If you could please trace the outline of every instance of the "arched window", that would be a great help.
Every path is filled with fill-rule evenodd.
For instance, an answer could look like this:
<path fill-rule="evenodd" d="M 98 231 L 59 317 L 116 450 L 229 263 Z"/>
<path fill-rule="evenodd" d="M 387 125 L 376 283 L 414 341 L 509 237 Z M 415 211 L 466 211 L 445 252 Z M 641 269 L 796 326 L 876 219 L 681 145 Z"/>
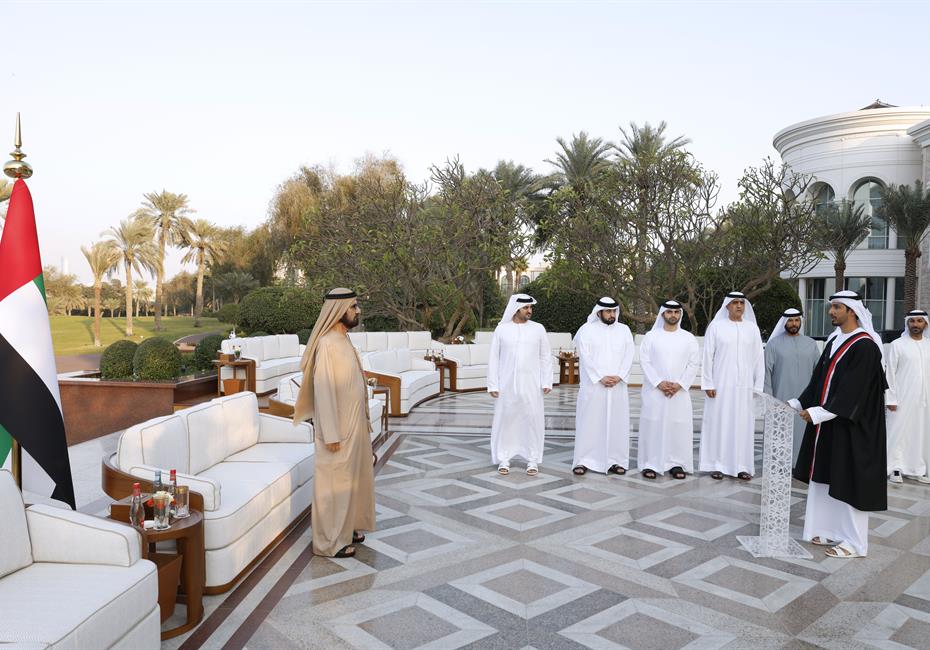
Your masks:
<path fill-rule="evenodd" d="M 519 279 L 519 288 L 523 288 L 530 283 L 530 279 L 529 276 L 525 275 L 521 275 Z"/>
<path fill-rule="evenodd" d="M 813 196 L 813 201 L 815 209 L 818 212 L 826 206 L 831 205 L 835 199 L 835 193 L 832 187 L 824 182 L 815 186 Z"/>
<path fill-rule="evenodd" d="M 855 186 L 853 194 L 853 201 L 856 206 L 863 206 L 865 214 L 871 217 L 872 226 L 868 241 L 868 249 L 887 249 L 889 232 L 888 225 L 881 213 L 882 204 L 880 191 L 883 186 L 880 182 L 874 179 L 866 179 Z"/>

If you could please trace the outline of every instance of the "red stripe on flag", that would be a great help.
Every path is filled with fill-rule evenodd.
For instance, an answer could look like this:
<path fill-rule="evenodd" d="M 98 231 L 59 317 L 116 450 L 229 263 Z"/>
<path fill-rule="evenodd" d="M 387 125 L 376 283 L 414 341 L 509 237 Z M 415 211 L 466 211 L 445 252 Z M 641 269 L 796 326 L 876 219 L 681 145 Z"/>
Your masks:
<path fill-rule="evenodd" d="M 26 183 L 21 179 L 17 179 L 12 191 L 0 246 L 0 301 L 41 274 L 42 270 L 32 198 Z"/>

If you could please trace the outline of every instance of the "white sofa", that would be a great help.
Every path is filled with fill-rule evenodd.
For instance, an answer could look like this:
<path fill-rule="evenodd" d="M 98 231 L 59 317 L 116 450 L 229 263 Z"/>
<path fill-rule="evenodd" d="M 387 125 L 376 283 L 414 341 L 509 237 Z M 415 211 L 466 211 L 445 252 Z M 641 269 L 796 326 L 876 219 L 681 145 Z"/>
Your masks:
<path fill-rule="evenodd" d="M 206 587 L 215 591 L 227 588 L 253 560 L 261 554 L 311 504 L 314 447 L 312 427 L 308 424 L 294 425 L 287 419 L 259 413 L 255 393 L 243 392 L 221 398 L 132 426 L 120 437 L 114 463 L 119 470 L 151 482 L 156 468 L 178 470 L 178 483 L 203 496 Z"/>
<path fill-rule="evenodd" d="M 429 349 L 439 349 L 442 344 L 432 340 L 430 331 L 406 331 L 404 332 L 349 332 L 350 341 L 363 357 L 368 353 L 400 349 L 406 349 L 410 351 L 416 356 L 423 358 Z"/>
<path fill-rule="evenodd" d="M 222 340 L 221 352 L 233 355 L 235 345 L 240 347 L 241 357 L 255 361 L 255 393 L 262 394 L 275 390 L 280 379 L 284 376 L 300 370 L 300 364 L 305 348 L 299 341 L 297 335 L 282 334 L 259 337 L 240 337 Z M 233 379 L 235 368 L 223 367 L 221 371 L 221 379 Z M 242 377 L 241 370 L 237 376 Z"/>
<path fill-rule="evenodd" d="M 406 416 L 414 405 L 440 393 L 440 373 L 432 362 L 422 358 L 422 352 L 401 348 L 368 353 L 362 357 L 362 366 L 368 376 L 377 378 L 380 384 L 390 388 L 390 416 Z"/>
<path fill-rule="evenodd" d="M 292 407 L 295 405 L 303 375 L 302 373 L 295 373 L 280 380 L 278 386 L 277 392 L 274 399 L 277 401 Z M 386 406 L 384 396 L 382 395 L 377 395 L 368 401 L 369 415 L 372 428 L 371 440 L 375 440 L 382 432 L 382 415 Z"/>
<path fill-rule="evenodd" d="M 575 349 L 571 334 L 567 332 L 547 332 L 549 343 L 554 357 L 558 356 L 559 351 L 574 351 Z M 474 337 L 474 344 L 490 344 L 493 336 L 493 331 L 476 331 Z M 556 357 L 553 360 L 553 384 L 559 383 L 560 376 L 559 371 L 559 364 Z M 449 348 L 446 348 L 447 353 Z"/>
<path fill-rule="evenodd" d="M 25 509 L 21 494 L 10 472 L 0 470 L 0 647 L 23 648 L 103 648 L 156 649 L 160 647 L 160 611 L 158 605 L 157 567 L 150 561 L 141 559 L 141 538 L 138 532 L 125 524 L 46 505 L 34 505 Z"/>
<path fill-rule="evenodd" d="M 443 350 L 445 358 L 455 363 L 455 367 L 445 377 L 446 388 L 455 391 L 463 391 L 485 389 L 487 385 L 488 362 L 490 350 L 490 343 L 444 345 Z"/>

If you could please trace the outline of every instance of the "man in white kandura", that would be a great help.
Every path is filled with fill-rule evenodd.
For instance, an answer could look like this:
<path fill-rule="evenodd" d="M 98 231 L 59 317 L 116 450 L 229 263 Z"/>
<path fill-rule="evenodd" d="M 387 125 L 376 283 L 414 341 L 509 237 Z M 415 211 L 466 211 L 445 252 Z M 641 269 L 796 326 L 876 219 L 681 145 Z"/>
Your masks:
<path fill-rule="evenodd" d="M 545 426 L 543 396 L 552 390 L 552 354 L 544 326 L 531 321 L 533 306 L 538 301 L 523 293 L 511 295 L 503 316 L 492 337 L 488 367 L 488 391 L 496 400 L 491 433 L 491 446 L 492 462 L 499 464 L 498 471 L 502 474 L 508 474 L 512 459 L 520 457 L 527 461 L 526 474 L 536 475 L 543 456 Z"/>
<path fill-rule="evenodd" d="M 905 323 L 906 327 L 900 338 L 891 343 L 886 359 L 886 376 L 889 387 L 886 392 L 885 403 L 889 412 L 887 416 L 888 448 L 887 457 L 889 480 L 894 483 L 903 483 L 902 476 L 915 479 L 921 483 L 930 483 L 930 401 L 930 331 L 927 311 L 915 310 L 907 314 Z"/>
<path fill-rule="evenodd" d="M 693 473 L 693 410 L 689 390 L 701 362 L 699 346 L 695 337 L 689 332 L 681 328 L 682 306 L 676 301 L 670 300 L 663 303 L 651 331 L 646 334 L 640 346 L 640 363 L 643 373 L 641 412 L 639 426 L 638 464 L 645 478 L 654 479 L 660 473 L 667 471 L 676 479 L 685 479 L 687 473 Z"/>
<path fill-rule="evenodd" d="M 628 326 L 618 321 L 619 304 L 611 298 L 605 297 L 598 300 L 586 322 L 578 331 L 574 339 L 580 366 L 579 389 L 576 406 L 576 428 L 573 466 L 575 475 L 583 475 L 588 469 L 602 473 L 624 474 L 629 464 L 629 401 L 627 384 L 635 350 L 633 337 Z"/>
<path fill-rule="evenodd" d="M 706 394 L 701 433 L 699 471 L 711 473 L 712 478 L 719 480 L 726 474 L 748 482 L 754 474 L 754 427 L 753 390 L 762 391 L 764 384 L 764 358 L 761 336 L 752 307 L 742 292 L 729 292 L 705 333 L 701 385 Z"/>

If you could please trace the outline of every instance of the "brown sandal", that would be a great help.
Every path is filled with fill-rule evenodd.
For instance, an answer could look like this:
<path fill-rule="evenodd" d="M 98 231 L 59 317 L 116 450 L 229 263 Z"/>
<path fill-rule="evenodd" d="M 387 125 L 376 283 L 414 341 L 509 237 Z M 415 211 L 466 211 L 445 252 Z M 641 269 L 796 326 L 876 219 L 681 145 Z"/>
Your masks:
<path fill-rule="evenodd" d="M 724 476 L 721 472 L 717 471 L 710 473 L 711 478 L 715 480 L 722 480 Z"/>
<path fill-rule="evenodd" d="M 650 469 L 646 469 L 642 471 L 642 473 L 643 477 L 647 479 L 656 479 L 657 475 L 657 474 L 654 470 Z"/>
<path fill-rule="evenodd" d="M 337 552 L 333 557 L 338 558 L 349 558 L 354 557 L 355 553 L 355 549 L 352 545 L 347 545 Z"/>
<path fill-rule="evenodd" d="M 612 473 L 619 475 L 623 475 L 626 473 L 626 469 L 616 464 L 608 468 L 608 474 Z"/>
<path fill-rule="evenodd" d="M 585 474 L 587 472 L 587 468 L 582 465 L 580 465 L 573 468 L 573 474 L 580 476 Z"/>
<path fill-rule="evenodd" d="M 742 472 L 738 473 L 736 478 L 743 481 L 749 481 L 753 478 L 752 477 L 748 472 Z"/>
<path fill-rule="evenodd" d="M 360 544 L 364 542 L 366 538 L 364 534 L 358 533 L 357 531 L 353 531 L 352 542 L 354 544 Z"/>

